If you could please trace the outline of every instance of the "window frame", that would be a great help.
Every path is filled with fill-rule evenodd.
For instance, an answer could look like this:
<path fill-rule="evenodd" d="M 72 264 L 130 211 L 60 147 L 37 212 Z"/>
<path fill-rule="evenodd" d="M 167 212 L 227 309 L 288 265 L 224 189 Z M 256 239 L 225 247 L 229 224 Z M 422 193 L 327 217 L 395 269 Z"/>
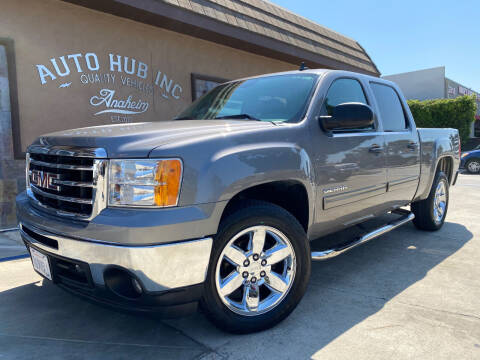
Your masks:
<path fill-rule="evenodd" d="M 412 123 L 404 104 L 403 99 L 398 92 L 396 88 L 386 83 L 378 81 L 369 81 L 370 88 L 375 102 L 378 113 L 377 118 L 379 118 L 381 122 L 382 128 L 382 132 L 390 134 L 395 133 L 399 133 L 412 132 L 413 128 Z M 404 117 L 406 128 L 402 130 L 385 130 L 383 120 L 381 117 L 379 103 L 375 94 L 372 84 L 382 85 L 390 88 L 393 90 L 397 97 L 401 106 Z"/>
<path fill-rule="evenodd" d="M 346 134 L 344 135 L 355 134 L 368 134 L 380 131 L 379 130 L 379 122 L 377 116 L 373 110 L 371 99 L 368 97 L 370 96 L 362 80 L 362 79 L 352 76 L 340 76 L 333 79 L 328 87 L 327 91 L 326 91 L 319 108 L 318 109 L 319 114 L 322 110 L 323 106 L 327 100 L 327 96 L 332 86 L 337 80 L 341 80 L 345 79 L 349 80 L 353 80 L 359 83 L 365 97 L 366 103 L 372 110 L 373 114 L 373 129 L 356 129 L 340 130 L 336 130 L 330 131 L 331 135 L 339 135 Z M 318 117 L 319 115 L 315 116 Z"/>
<path fill-rule="evenodd" d="M 366 89 L 365 85 L 361 79 L 353 76 L 340 76 L 333 79 L 329 85 L 325 93 L 324 97 L 320 106 L 318 109 L 319 113 L 320 113 L 324 105 L 327 100 L 327 96 L 331 88 L 336 81 L 344 79 L 357 81 L 359 84 L 366 100 L 367 104 L 372 110 L 374 114 L 374 127 L 370 129 L 356 129 L 338 130 L 334 130 L 330 132 L 332 135 L 351 134 L 359 134 L 377 132 L 379 131 L 379 122 L 377 116 L 373 110 L 371 100 L 369 97 L 369 93 Z"/>
<path fill-rule="evenodd" d="M 0 46 L 4 46 L 6 51 L 6 55 L 10 102 L 11 125 L 12 131 L 13 155 L 13 160 L 20 160 L 25 159 L 25 152 L 23 152 L 21 147 L 20 126 L 18 99 L 18 93 L 16 71 L 16 64 L 14 48 L 14 39 L 8 38 L 0 37 Z"/>
<path fill-rule="evenodd" d="M 224 78 L 207 75 L 205 75 L 197 73 L 191 73 L 191 94 L 192 102 L 193 102 L 198 99 L 196 96 L 197 89 L 195 84 L 196 80 L 201 80 L 205 81 L 218 82 L 218 85 L 231 81 L 232 80 L 224 79 Z"/>

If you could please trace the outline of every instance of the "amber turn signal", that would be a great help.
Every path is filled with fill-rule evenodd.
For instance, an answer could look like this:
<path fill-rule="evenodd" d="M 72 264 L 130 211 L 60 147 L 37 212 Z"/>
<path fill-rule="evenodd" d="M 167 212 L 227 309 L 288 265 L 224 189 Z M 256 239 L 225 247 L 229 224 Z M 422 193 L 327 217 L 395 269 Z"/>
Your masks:
<path fill-rule="evenodd" d="M 173 159 L 169 160 L 163 160 L 159 161 L 156 171 L 155 180 L 157 184 L 154 191 L 155 192 L 154 201 L 156 206 L 176 206 L 178 201 L 179 194 L 182 176 L 182 162 L 178 159 Z"/>

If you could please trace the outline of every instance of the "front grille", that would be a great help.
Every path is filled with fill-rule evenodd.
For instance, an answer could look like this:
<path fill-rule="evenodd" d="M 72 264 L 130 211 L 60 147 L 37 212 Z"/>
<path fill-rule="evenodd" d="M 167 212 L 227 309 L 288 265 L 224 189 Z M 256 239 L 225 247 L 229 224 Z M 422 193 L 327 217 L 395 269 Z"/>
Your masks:
<path fill-rule="evenodd" d="M 91 218 L 99 207 L 96 203 L 96 195 L 103 192 L 104 181 L 98 181 L 100 176 L 103 180 L 105 173 L 105 160 L 97 160 L 92 157 L 77 156 L 80 152 L 60 150 L 56 148 L 41 148 L 41 152 L 30 151 L 27 165 L 28 175 L 27 183 L 30 190 L 30 195 L 42 208 L 53 212 L 58 215 L 74 216 L 83 219 Z"/>

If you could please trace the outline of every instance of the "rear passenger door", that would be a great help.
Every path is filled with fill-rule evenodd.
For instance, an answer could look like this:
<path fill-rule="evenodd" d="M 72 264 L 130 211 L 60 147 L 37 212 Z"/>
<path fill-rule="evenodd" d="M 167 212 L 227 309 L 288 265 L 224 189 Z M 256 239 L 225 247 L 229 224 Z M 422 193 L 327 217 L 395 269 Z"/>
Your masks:
<path fill-rule="evenodd" d="M 386 148 L 387 190 L 385 199 L 387 207 L 396 207 L 405 205 L 411 201 L 417 189 L 420 171 L 420 145 L 417 131 L 414 124 L 410 119 L 406 108 L 408 105 L 402 101 L 396 89 L 384 83 L 371 82 L 370 85 L 376 101 L 378 115 L 382 123 L 385 136 Z"/>

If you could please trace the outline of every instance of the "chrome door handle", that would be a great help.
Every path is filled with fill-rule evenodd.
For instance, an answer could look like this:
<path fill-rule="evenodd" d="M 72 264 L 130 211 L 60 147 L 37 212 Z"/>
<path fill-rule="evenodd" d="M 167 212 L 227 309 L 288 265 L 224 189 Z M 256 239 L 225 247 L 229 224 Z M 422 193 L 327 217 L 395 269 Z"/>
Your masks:
<path fill-rule="evenodd" d="M 369 152 L 375 153 L 379 153 L 383 152 L 382 146 L 381 148 L 379 145 L 375 144 L 373 145 L 369 148 Z"/>

